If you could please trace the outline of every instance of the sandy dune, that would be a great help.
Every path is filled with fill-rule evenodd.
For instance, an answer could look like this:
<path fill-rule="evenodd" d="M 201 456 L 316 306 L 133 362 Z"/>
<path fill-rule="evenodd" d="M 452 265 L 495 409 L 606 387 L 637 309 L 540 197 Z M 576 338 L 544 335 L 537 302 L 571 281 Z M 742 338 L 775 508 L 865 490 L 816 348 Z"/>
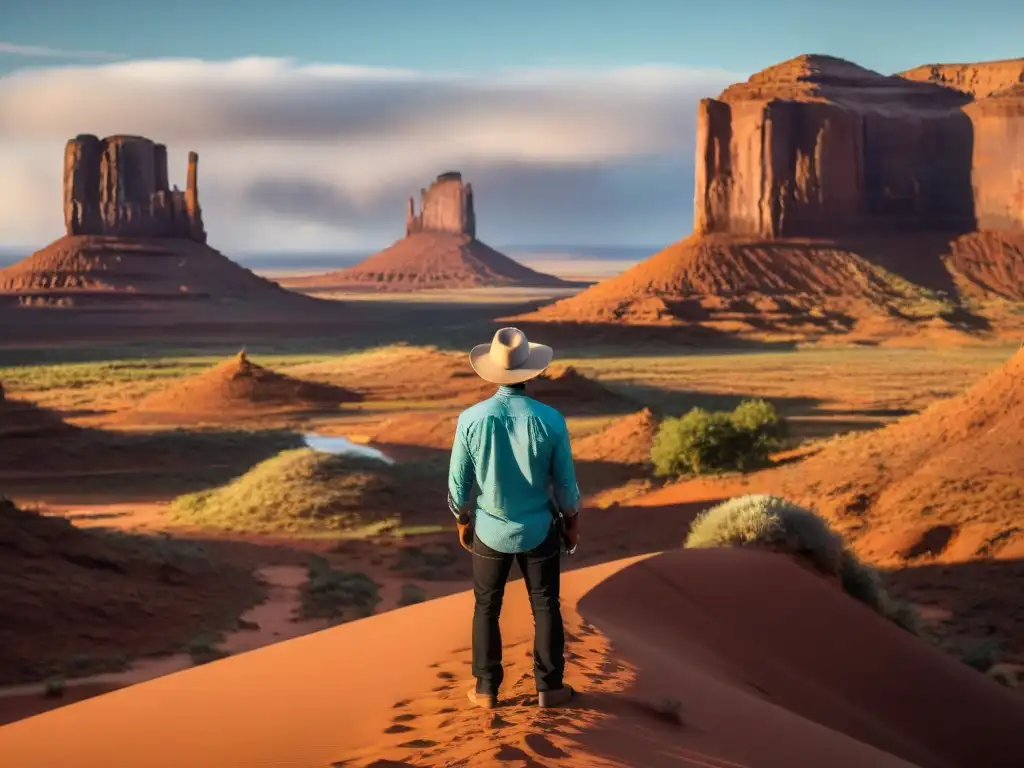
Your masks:
<path fill-rule="evenodd" d="M 940 768 L 1019 765 L 1024 751 L 1024 701 L 893 626 L 782 556 L 732 550 L 670 553 L 586 568 L 567 575 L 562 589 L 571 650 L 569 680 L 585 691 L 574 709 L 544 713 L 534 708 L 529 654 L 531 623 L 521 583 L 512 584 L 504 618 L 508 705 L 492 714 L 472 709 L 466 701 L 471 594 L 464 593 L 380 615 L 81 702 L 0 729 L 0 763 L 29 768 L 145 766 L 395 766 L 524 764 L 534 766 L 701 766 L 719 768 L 818 766 L 915 766 Z"/>

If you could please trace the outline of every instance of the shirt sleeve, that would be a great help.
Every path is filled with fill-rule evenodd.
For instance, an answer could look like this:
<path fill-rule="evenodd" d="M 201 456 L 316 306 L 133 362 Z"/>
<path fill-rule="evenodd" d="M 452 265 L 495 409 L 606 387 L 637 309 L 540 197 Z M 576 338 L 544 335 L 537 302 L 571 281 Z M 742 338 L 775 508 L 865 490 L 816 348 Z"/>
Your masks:
<path fill-rule="evenodd" d="M 573 514 L 579 510 L 580 494 L 575 473 L 569 434 L 567 428 L 563 428 L 560 436 L 555 446 L 552 464 L 552 482 L 555 499 L 563 513 Z"/>
<path fill-rule="evenodd" d="M 449 508 L 453 515 L 458 518 L 468 514 L 470 498 L 475 478 L 474 468 L 471 455 L 468 449 L 464 432 L 461 424 L 457 426 L 451 454 L 448 479 L 448 502 Z"/>

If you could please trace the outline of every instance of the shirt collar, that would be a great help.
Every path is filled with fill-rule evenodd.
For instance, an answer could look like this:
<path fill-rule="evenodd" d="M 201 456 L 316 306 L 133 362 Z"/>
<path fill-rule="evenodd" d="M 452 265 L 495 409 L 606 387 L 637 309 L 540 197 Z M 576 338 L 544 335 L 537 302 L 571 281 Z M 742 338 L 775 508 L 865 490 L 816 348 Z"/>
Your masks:
<path fill-rule="evenodd" d="M 510 386 L 500 385 L 495 395 L 501 398 L 516 397 L 521 397 L 526 396 L 526 391 L 523 389 L 518 389 Z"/>

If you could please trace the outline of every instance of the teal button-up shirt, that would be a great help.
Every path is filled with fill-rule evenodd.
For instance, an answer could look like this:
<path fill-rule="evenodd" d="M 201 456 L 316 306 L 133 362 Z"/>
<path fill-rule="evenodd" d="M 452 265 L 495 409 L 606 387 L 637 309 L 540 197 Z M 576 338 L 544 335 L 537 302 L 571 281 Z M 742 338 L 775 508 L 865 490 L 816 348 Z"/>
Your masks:
<path fill-rule="evenodd" d="M 467 409 L 459 417 L 451 457 L 449 475 L 449 507 L 456 516 L 469 506 L 474 488 L 478 491 L 474 506 L 474 534 L 491 549 L 505 553 L 517 553 L 532 550 L 545 540 L 553 521 L 552 497 L 563 512 L 571 513 L 578 508 L 580 494 L 575 475 L 568 430 L 564 418 L 558 411 L 527 396 L 525 390 L 502 386 L 494 396 Z"/>

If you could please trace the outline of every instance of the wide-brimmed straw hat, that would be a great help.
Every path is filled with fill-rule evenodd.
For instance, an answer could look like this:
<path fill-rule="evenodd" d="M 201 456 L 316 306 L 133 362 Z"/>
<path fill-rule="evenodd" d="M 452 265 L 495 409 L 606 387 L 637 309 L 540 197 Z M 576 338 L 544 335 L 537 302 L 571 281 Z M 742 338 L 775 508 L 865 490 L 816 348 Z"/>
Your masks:
<path fill-rule="evenodd" d="M 470 362 L 475 372 L 486 381 L 501 385 L 509 385 L 525 382 L 541 374 L 550 364 L 553 358 L 553 349 L 548 346 L 529 342 L 525 334 L 517 328 L 508 327 L 497 330 L 490 344 L 477 345 L 470 351 Z"/>

